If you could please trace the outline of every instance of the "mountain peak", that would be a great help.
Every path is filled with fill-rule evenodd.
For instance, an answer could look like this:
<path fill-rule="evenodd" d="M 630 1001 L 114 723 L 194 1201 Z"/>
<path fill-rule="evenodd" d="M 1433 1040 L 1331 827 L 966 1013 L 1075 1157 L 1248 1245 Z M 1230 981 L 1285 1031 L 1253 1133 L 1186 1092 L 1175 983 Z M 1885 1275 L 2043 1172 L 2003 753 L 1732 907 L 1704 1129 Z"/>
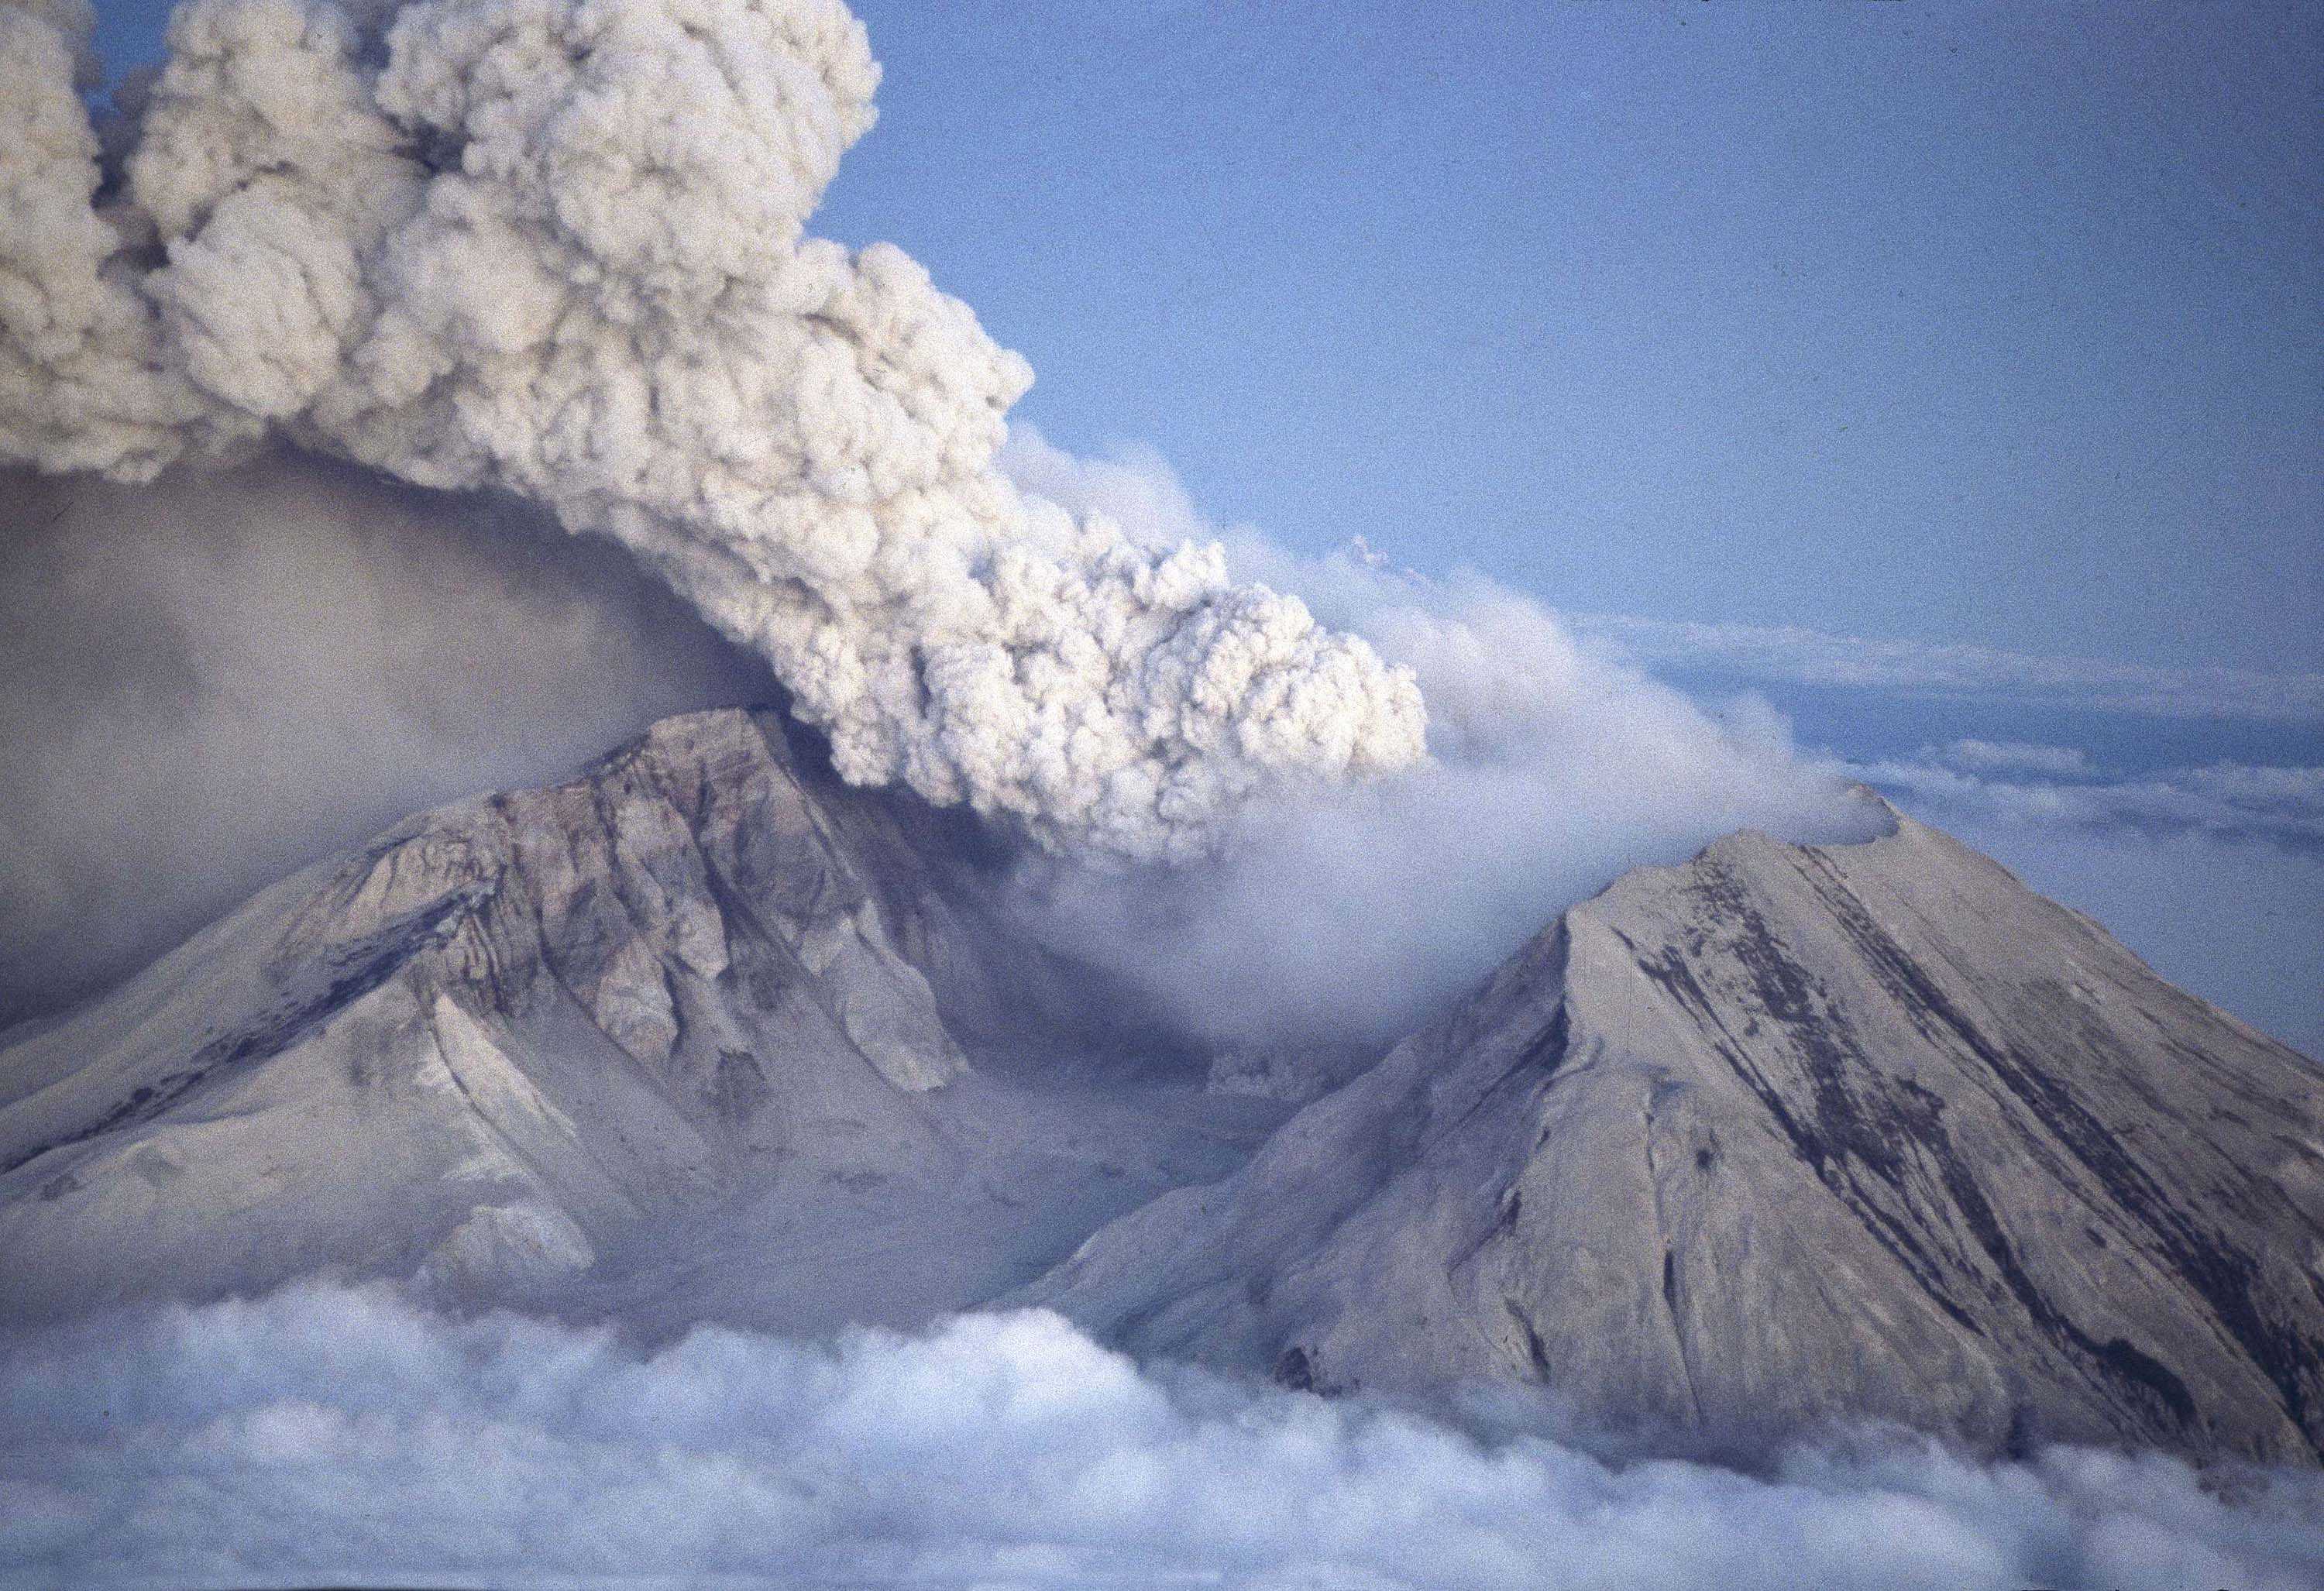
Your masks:
<path fill-rule="evenodd" d="M 1024 1296 L 1057 1306 L 1134 1348 L 1275 1371 L 1315 1386 L 1396 1390 L 1485 1383 L 1528 1390 L 1588 1424 L 1629 1430 L 1653 1444 L 1743 1448 L 1837 1418 L 1889 1419 L 1998 1448 L 2035 1435 L 2314 1461 L 2324 1440 L 2324 1081 L 2312 1063 L 2166 984 L 2089 920 L 2034 895 L 1997 864 L 1899 814 L 1895 832 L 1858 845 L 1796 846 L 1748 832 L 1723 839 L 1682 866 L 1639 869 L 1563 915 L 1452 1014 L 1291 1121 L 1235 1179 L 1124 1217 Z"/>
<path fill-rule="evenodd" d="M 358 851 L 279 884 L 97 1004 L 0 1050 L 0 1238 L 13 1260 L 0 1291 L 13 1311 L 35 1311 L 148 1292 L 253 1290 L 316 1269 L 429 1277 L 493 1296 L 525 1296 L 600 1274 L 605 1252 L 752 1187 L 892 1177 L 898 1166 L 958 1167 L 960 1149 L 915 1100 L 971 1076 L 970 1050 L 1004 1028 L 1020 1044 L 1054 1033 L 1071 1002 L 1056 965 L 983 908 L 946 855 L 921 844 L 909 807 L 849 788 L 793 750 L 777 714 L 731 710 L 670 718 L 565 783 L 456 802 L 405 821 Z"/>
<path fill-rule="evenodd" d="M 1026 941 L 988 902 L 944 815 L 843 785 L 770 713 L 727 711 L 674 718 L 562 784 L 453 803 L 276 886 L 92 1007 L 0 1041 L 0 1306 L 17 1317 L 138 1296 L 250 1292 L 313 1273 L 407 1278 L 433 1292 L 677 1330 L 708 1319 L 794 1330 L 912 1320 L 998 1300 L 1050 1304 L 1139 1353 L 1195 1358 L 1324 1391 L 1498 1389 L 1645 1447 L 1744 1451 L 1840 1420 L 1889 1420 L 1997 1448 L 2047 1437 L 2314 1462 L 2324 1450 L 2324 1081 L 2311 1062 L 2167 984 L 2089 919 L 2033 894 L 2000 866 L 1901 814 L 1865 843 L 1805 847 L 1746 831 L 1675 866 L 1631 872 L 1535 936 L 1445 1016 L 1304 1107 L 1251 1087 L 1201 1089 L 1195 1059 L 1095 1018 L 1135 1002 Z"/>

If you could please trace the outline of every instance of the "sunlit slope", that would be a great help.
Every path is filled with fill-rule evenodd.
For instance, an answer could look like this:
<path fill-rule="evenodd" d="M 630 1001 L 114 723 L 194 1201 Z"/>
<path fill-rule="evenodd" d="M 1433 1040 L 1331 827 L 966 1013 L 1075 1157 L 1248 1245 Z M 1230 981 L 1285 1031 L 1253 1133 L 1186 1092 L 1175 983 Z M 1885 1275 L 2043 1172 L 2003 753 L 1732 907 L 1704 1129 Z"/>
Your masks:
<path fill-rule="evenodd" d="M 1854 847 L 1794 847 L 1749 832 L 1720 842 L 1683 867 L 1636 871 L 1527 944 L 1460 1009 L 1288 1123 L 1247 1170 L 1213 1188 L 1178 1191 L 1111 1226 L 1029 1292 L 1143 1352 L 1190 1355 L 1325 1388 L 1420 1388 L 1477 1381 L 1542 1391 L 1576 1417 L 1687 1446 L 1750 1443 L 1831 1417 L 1883 1417 L 1999 1446 L 2037 1439 L 2117 1440 L 2314 1462 L 2324 1435 L 2324 1076 L 2313 1063 L 2165 983 L 2094 924 L 2028 891 L 1998 865 L 1905 818 L 1893 836 Z"/>
<path fill-rule="evenodd" d="M 412 819 L 359 852 L 275 886 L 97 1005 L 0 1050 L 0 1311 L 14 1315 L 150 1293 L 198 1296 L 262 1288 L 311 1272 L 414 1277 L 459 1296 L 638 1310 L 672 1320 L 703 1307 L 786 1327 L 960 1305 L 1021 1278 L 1129 1200 L 1233 1163 L 1198 1154 L 1184 1167 L 1157 1164 L 1192 1127 L 1128 1130 L 1065 1084 L 1028 1105 L 1008 1078 L 972 1071 L 971 1049 L 1005 1055 L 1059 1045 L 1083 989 L 979 906 L 954 860 L 908 833 L 909 810 L 843 786 L 792 750 L 775 714 L 722 712 L 676 718 L 564 786 L 468 801 Z M 715 1226 L 733 1244 L 881 1257 L 878 1273 L 735 1292 L 752 1256 L 691 1264 Z M 897 1231 L 919 1228 L 930 1241 L 899 1256 Z M 1081 1213 L 1089 1181 L 1111 1191 Z"/>

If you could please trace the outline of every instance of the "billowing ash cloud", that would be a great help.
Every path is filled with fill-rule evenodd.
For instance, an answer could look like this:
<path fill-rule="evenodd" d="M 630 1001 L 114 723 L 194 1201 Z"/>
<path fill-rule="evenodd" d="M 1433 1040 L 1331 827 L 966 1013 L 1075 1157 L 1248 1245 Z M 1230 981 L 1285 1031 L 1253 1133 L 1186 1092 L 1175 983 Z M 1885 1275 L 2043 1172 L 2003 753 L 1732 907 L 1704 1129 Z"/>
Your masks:
<path fill-rule="evenodd" d="M 0 1581 L 8 1584 L 776 1584 L 1470 1588 L 1852 1586 L 2292 1588 L 2324 1574 L 2324 1480 L 2310 1472 L 2199 1477 L 2178 1462 L 2061 1448 L 2026 1464 L 1980 1467 L 1903 1438 L 1792 1452 L 1762 1478 L 1675 1461 L 1613 1467 L 1538 1435 L 1474 1436 L 1357 1402 L 1144 1373 L 1044 1312 L 961 1317 L 915 1338 L 858 1331 L 828 1347 L 706 1329 L 649 1357 L 599 1334 L 502 1317 L 458 1324 L 417 1313 L 382 1292 L 306 1292 L 53 1330 L 0 1346 Z"/>
<path fill-rule="evenodd" d="M 143 481 L 172 465 L 234 459 L 272 435 L 431 487 L 508 489 L 549 507 L 567 528 L 618 538 L 725 634 L 769 658 L 801 716 L 827 731 L 841 773 L 1012 818 L 1058 850 L 1139 860 L 1185 860 L 1256 789 L 1322 784 L 1410 767 L 1424 755 L 1419 692 L 1363 642 L 1320 630 L 1298 599 L 1231 582 L 1216 547 L 1152 548 L 1016 489 L 993 463 L 1029 371 L 892 246 L 850 252 L 804 231 L 845 149 L 871 125 L 877 72 L 862 27 L 836 0 L 426 0 L 397 9 L 362 0 L 189 0 L 171 22 L 167 65 L 124 93 L 125 118 L 101 142 L 76 91 L 89 17 L 80 0 L 4 1 L 0 27 L 0 461 Z"/>
<path fill-rule="evenodd" d="M 1434 1004 L 1483 974 L 1561 911 L 1642 862 L 1678 862 L 1721 834 L 1754 825 L 1797 841 L 1860 841 L 1887 827 L 1879 808 L 1850 797 L 1848 773 L 1795 757 L 1784 722 L 1763 704 L 1740 700 L 1720 717 L 1581 643 L 1538 602 L 1474 574 L 1434 582 L 1393 568 L 1360 547 L 1319 560 L 1297 560 L 1251 532 L 1231 530 L 1221 538 L 1237 572 L 1305 592 L 1328 621 L 1368 639 L 1382 655 L 1414 669 L 1430 704 L 1430 762 L 1405 778 L 1330 789 L 1246 810 L 1218 860 L 1144 878 L 1135 889 L 1063 866 L 1028 865 L 1020 880 L 1032 919 L 1074 952 L 1100 959 L 1158 991 L 1185 1028 L 1231 1049 L 1388 1044 L 1420 1024 Z M 1147 452 L 1078 460 L 1020 428 L 1004 459 L 1030 489 L 1114 518 L 1149 544 L 1211 535 L 1164 462 Z"/>

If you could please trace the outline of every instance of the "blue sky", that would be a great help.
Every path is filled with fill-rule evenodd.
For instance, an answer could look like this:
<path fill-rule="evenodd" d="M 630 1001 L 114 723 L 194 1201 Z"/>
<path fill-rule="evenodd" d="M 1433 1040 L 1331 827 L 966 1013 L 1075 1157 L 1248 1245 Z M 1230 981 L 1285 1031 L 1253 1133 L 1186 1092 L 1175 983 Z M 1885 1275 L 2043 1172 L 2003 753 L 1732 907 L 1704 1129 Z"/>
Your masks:
<path fill-rule="evenodd" d="M 881 122 L 846 161 L 816 227 L 851 243 L 899 242 L 1039 372 L 1018 414 L 1070 450 L 1157 449 L 1206 514 L 1315 553 L 1358 536 L 1424 573 L 1471 565 L 1572 613 L 1631 616 L 1598 630 L 1705 699 L 1750 687 L 1792 715 L 1802 739 L 1868 766 L 1920 762 L 1915 800 L 2044 888 L 2095 912 L 2173 977 L 2318 1051 L 2324 1040 L 2324 775 L 2243 806 L 2208 805 L 2207 764 L 2324 766 L 2324 6 L 2272 5 L 1578 4 L 1429 5 L 853 0 L 886 68 Z M 2079 772 L 1979 766 L 1959 782 L 1942 749 L 1960 740 L 2064 746 L 2086 756 Z M 159 53 L 160 0 L 100 1 L 103 44 L 115 68 Z"/>
<path fill-rule="evenodd" d="M 848 160 L 818 226 L 850 242 L 899 242 L 1040 372 L 1019 412 L 1068 448 L 1150 443 L 1173 463 L 1205 510 L 1314 551 L 1360 533 L 1424 571 L 1474 563 L 1569 609 L 1824 629 L 2174 665 L 2324 668 L 2324 494 L 2317 463 L 2324 414 L 2324 9 L 2311 5 L 1530 5 L 955 3 L 856 0 L 887 70 L 881 124 Z M 161 5 L 104 5 L 114 60 L 155 52 Z"/>
<path fill-rule="evenodd" d="M 924 260 L 1042 373 L 1022 411 L 1067 447 L 1131 438 L 1160 448 L 1207 510 L 1312 549 L 1359 531 L 1423 569 L 1471 561 L 1572 608 L 1825 628 L 2175 664 L 2324 667 L 2317 439 L 2324 431 L 2324 12 L 2313 6 L 1534 5 L 929 5 L 862 4 L 887 70 L 882 124 L 850 159 L 822 225 L 852 242 L 890 236 Z"/>

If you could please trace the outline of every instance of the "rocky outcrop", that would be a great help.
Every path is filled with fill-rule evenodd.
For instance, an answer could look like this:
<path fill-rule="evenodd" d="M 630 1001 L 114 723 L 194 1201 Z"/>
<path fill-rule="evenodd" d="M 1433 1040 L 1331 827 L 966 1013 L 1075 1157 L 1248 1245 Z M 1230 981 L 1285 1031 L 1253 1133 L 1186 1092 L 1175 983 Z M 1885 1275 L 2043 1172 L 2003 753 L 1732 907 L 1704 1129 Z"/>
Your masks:
<path fill-rule="evenodd" d="M 1529 943 L 1456 1011 L 1287 1123 L 1246 1169 L 1213 1186 L 1176 1191 L 1105 1228 L 1019 1300 L 1051 1303 L 1131 1349 L 1267 1372 L 1299 1386 L 1420 1391 L 1484 1383 L 1549 1398 L 1579 1421 L 1660 1448 L 1744 1448 L 1832 1420 L 1888 1419 L 1999 1448 L 2039 1439 L 2112 1441 L 2314 1463 L 2324 1442 L 2324 1077 L 2313 1063 L 2165 983 L 2093 923 L 2034 895 L 1997 865 L 1904 818 L 1893 836 L 1862 845 L 1809 849 L 1742 833 L 1680 867 L 1632 873 Z"/>
<path fill-rule="evenodd" d="M 982 911 L 946 847 L 925 846 L 908 825 L 937 819 L 843 786 L 790 745 L 778 715 L 734 711 L 678 718 L 560 786 L 470 800 L 409 821 L 355 855 L 278 885 L 95 1007 L 0 1049 L 0 1310 L 12 1314 L 151 1291 L 198 1293 L 258 1287 L 313 1270 L 410 1274 L 494 1296 L 537 1296 L 592 1271 L 606 1246 L 770 1178 L 828 1183 L 958 1171 L 964 1155 L 925 1099 L 967 1074 L 971 1050 L 1001 1030 L 1026 1037 L 1068 1020 L 1074 992 L 1050 961 Z"/>

